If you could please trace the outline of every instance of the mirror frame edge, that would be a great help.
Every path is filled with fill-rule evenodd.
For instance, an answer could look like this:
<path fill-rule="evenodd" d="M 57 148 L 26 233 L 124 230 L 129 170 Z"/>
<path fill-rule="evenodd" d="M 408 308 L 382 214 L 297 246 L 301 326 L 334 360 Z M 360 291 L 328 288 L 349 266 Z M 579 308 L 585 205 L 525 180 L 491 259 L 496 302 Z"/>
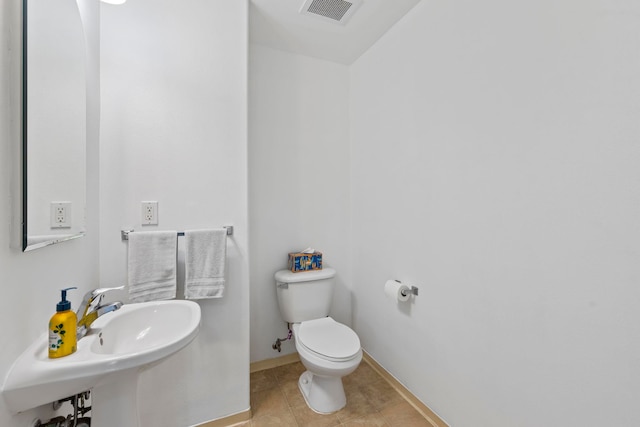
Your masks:
<path fill-rule="evenodd" d="M 21 75 L 22 80 L 21 89 L 21 172 L 22 178 L 21 182 L 22 206 L 21 218 L 22 238 L 22 252 L 28 251 L 27 230 L 27 208 L 28 204 L 27 193 L 27 125 L 28 118 L 27 111 L 27 66 L 28 22 L 28 0 L 22 0 L 22 47 L 21 51 L 22 55 L 21 68 L 22 66 Z"/>

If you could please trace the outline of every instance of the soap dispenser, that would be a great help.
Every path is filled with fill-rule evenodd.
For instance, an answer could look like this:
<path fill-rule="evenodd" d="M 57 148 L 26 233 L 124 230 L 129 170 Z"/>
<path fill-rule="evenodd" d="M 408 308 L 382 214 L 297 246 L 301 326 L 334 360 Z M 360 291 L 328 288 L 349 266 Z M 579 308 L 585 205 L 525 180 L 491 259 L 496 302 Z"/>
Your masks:
<path fill-rule="evenodd" d="M 49 323 L 49 339 L 48 354 L 49 358 L 58 358 L 69 355 L 75 352 L 77 348 L 77 339 L 76 335 L 77 327 L 77 316 L 71 309 L 71 303 L 66 298 L 67 291 L 78 288 L 71 287 L 61 290 L 61 300 L 56 307 L 56 312 L 52 317 Z"/>

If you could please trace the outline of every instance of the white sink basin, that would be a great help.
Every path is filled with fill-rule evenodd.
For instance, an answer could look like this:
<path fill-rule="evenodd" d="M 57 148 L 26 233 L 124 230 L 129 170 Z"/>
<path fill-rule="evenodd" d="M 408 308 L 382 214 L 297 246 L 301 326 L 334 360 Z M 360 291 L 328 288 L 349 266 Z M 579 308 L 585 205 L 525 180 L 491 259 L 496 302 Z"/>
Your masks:
<path fill-rule="evenodd" d="M 16 361 L 7 376 L 2 392 L 8 408 L 14 412 L 19 412 L 45 404 L 107 384 L 123 376 L 114 375 L 126 370 L 137 369 L 170 356 L 190 343 L 198 333 L 201 313 L 199 305 L 191 301 L 172 300 L 123 305 L 118 311 L 103 315 L 94 322 L 88 335 L 78 341 L 78 349 L 74 354 L 58 359 L 49 359 L 46 333 L 28 348 Z M 92 404 L 97 415 L 100 404 L 94 392 Z M 127 372 L 127 376 L 137 379 L 137 373 Z"/>

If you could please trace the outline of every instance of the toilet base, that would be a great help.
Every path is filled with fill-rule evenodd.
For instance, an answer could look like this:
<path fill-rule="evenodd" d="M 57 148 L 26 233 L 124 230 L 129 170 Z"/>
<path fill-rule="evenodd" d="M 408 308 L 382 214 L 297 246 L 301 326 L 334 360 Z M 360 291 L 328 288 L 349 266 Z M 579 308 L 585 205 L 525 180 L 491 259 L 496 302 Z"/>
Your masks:
<path fill-rule="evenodd" d="M 309 371 L 305 371 L 300 377 L 298 382 L 299 388 L 309 408 L 315 412 L 321 414 L 330 414 L 340 410 L 346 406 L 346 398 L 341 377 L 326 377 L 315 375 Z"/>

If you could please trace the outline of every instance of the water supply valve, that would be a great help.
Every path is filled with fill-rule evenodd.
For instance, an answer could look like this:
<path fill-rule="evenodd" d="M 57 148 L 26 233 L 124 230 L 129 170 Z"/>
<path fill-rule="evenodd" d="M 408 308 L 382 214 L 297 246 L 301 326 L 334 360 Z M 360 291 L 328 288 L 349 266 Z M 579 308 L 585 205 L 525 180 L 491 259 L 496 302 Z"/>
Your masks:
<path fill-rule="evenodd" d="M 281 343 L 285 341 L 290 340 L 292 337 L 292 331 L 290 327 L 289 323 L 287 323 L 288 330 L 288 334 L 286 338 L 278 338 L 272 346 L 272 349 L 281 352 Z"/>

